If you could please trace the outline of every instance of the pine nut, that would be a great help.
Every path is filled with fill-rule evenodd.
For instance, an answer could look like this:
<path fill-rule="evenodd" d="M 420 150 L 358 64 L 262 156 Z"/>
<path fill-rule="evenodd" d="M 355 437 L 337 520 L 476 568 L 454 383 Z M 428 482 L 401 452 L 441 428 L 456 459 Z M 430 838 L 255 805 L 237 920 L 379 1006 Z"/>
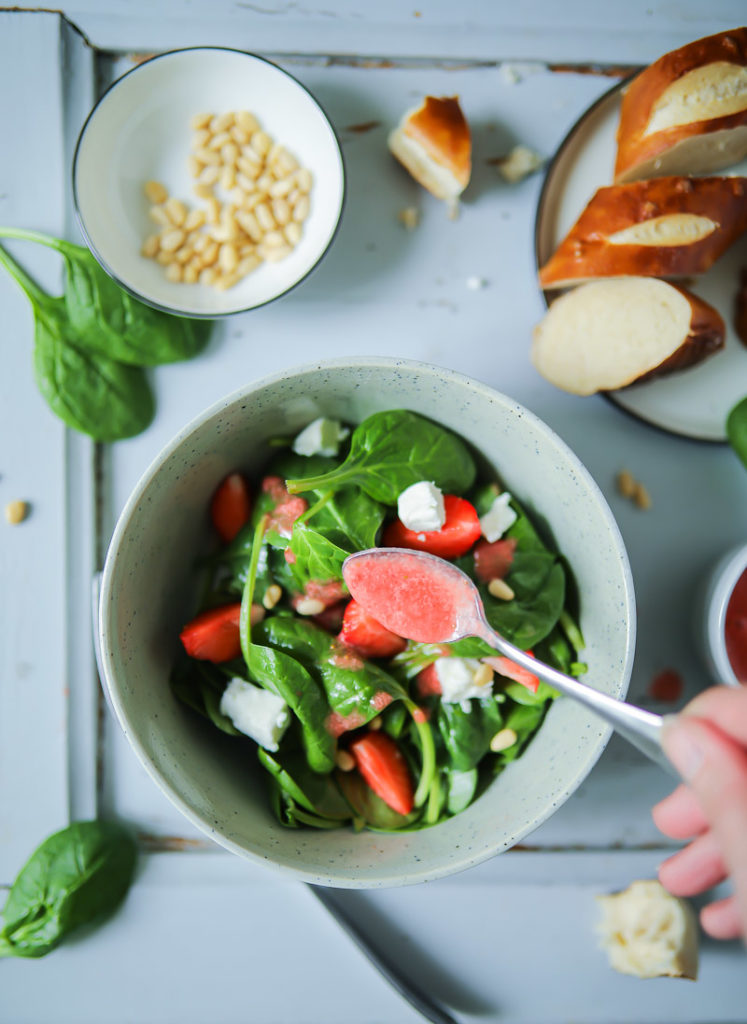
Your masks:
<path fill-rule="evenodd" d="M 199 283 L 205 285 L 212 286 L 216 278 L 217 271 L 212 267 L 207 267 L 200 272 L 199 277 Z"/>
<path fill-rule="evenodd" d="M 188 245 L 184 245 L 175 252 L 175 261 L 180 264 L 185 264 L 193 257 L 194 253 L 192 246 Z"/>
<path fill-rule="evenodd" d="M 268 153 L 272 145 L 272 139 L 268 134 L 260 129 L 252 134 L 251 139 L 251 145 L 254 151 L 263 157 Z"/>
<path fill-rule="evenodd" d="M 311 616 L 319 614 L 324 610 L 324 603 L 318 599 L 307 597 L 302 597 L 295 605 L 295 609 L 298 614 L 306 616 Z"/>
<path fill-rule="evenodd" d="M 488 665 L 482 662 L 479 667 L 475 672 L 473 676 L 473 681 L 476 686 L 487 686 L 492 683 L 494 673 L 492 668 Z"/>
<path fill-rule="evenodd" d="M 224 243 L 220 248 L 218 257 L 218 261 L 221 269 L 227 272 L 235 271 L 238 261 L 238 256 L 235 245 L 228 243 Z"/>
<path fill-rule="evenodd" d="M 262 260 L 256 253 L 251 253 L 241 258 L 236 269 L 240 277 L 245 277 L 261 266 Z"/>
<path fill-rule="evenodd" d="M 293 250 L 290 246 L 272 247 L 266 247 L 261 243 L 257 250 L 262 257 L 269 262 L 278 262 L 290 255 Z"/>
<path fill-rule="evenodd" d="M 166 267 L 165 275 L 168 280 L 174 283 L 181 283 L 183 276 L 183 271 L 181 266 L 177 263 L 172 263 Z"/>
<path fill-rule="evenodd" d="M 227 192 L 231 191 L 236 185 L 236 172 L 234 166 L 227 166 L 222 169 L 220 180 L 220 187 Z"/>
<path fill-rule="evenodd" d="M 248 111 L 244 110 L 236 111 L 235 118 L 236 124 L 242 128 L 245 132 L 252 133 L 258 129 L 259 124 L 255 116 Z"/>
<path fill-rule="evenodd" d="M 184 222 L 184 227 L 186 230 L 193 231 L 203 226 L 205 222 L 206 218 L 204 210 L 198 209 L 192 209 L 187 215 Z"/>
<path fill-rule="evenodd" d="M 254 180 L 241 171 L 236 174 L 236 183 L 245 193 L 253 193 L 256 187 Z"/>
<path fill-rule="evenodd" d="M 339 770 L 345 772 L 350 772 L 355 768 L 356 764 L 354 757 L 348 750 L 339 749 L 335 755 L 335 763 Z"/>
<path fill-rule="evenodd" d="M 195 158 L 204 164 L 214 166 L 220 165 L 221 161 L 220 154 L 214 150 L 208 149 L 203 147 L 203 148 L 194 151 Z"/>
<path fill-rule="evenodd" d="M 645 510 L 650 508 L 652 504 L 652 499 L 645 485 L 637 480 L 633 497 L 635 505 L 640 509 Z"/>
<path fill-rule="evenodd" d="M 272 609 L 282 597 L 282 588 L 277 584 L 271 584 L 267 589 L 263 598 L 262 603 L 267 610 Z"/>
<path fill-rule="evenodd" d="M 293 188 L 293 181 L 289 177 L 275 181 L 269 189 L 270 196 L 274 198 L 284 198 L 289 195 Z"/>
<path fill-rule="evenodd" d="M 26 519 L 29 513 L 30 507 L 26 501 L 20 500 L 14 500 L 7 503 L 5 507 L 5 517 L 7 522 L 11 525 L 18 525 Z"/>
<path fill-rule="evenodd" d="M 209 199 L 213 197 L 213 190 L 211 185 L 204 182 L 194 185 L 193 188 L 193 192 L 198 198 Z"/>
<path fill-rule="evenodd" d="M 210 130 L 206 128 L 196 131 L 192 140 L 192 150 L 198 150 L 203 148 L 207 148 L 209 142 L 212 136 Z"/>
<path fill-rule="evenodd" d="M 311 172 L 306 168 L 300 168 L 295 175 L 295 182 L 300 191 L 307 193 L 311 190 L 313 180 Z"/>
<path fill-rule="evenodd" d="M 184 232 L 180 229 L 175 229 L 163 233 L 161 237 L 161 250 L 165 252 L 175 252 L 182 244 L 185 237 Z"/>
<path fill-rule="evenodd" d="M 495 578 L 488 583 L 488 591 L 494 598 L 505 601 L 510 601 L 514 599 L 515 595 L 513 590 L 503 579 Z"/>
<path fill-rule="evenodd" d="M 211 241 L 203 251 L 201 255 L 203 266 L 207 267 L 212 265 L 217 261 L 219 252 L 219 246 L 215 241 Z"/>
<path fill-rule="evenodd" d="M 213 224 L 219 223 L 221 208 L 219 200 L 213 196 L 206 201 L 206 218 L 208 223 Z"/>
<path fill-rule="evenodd" d="M 276 248 L 287 245 L 284 235 L 280 231 L 274 230 L 265 234 L 263 241 L 264 245 L 269 248 Z"/>
<path fill-rule="evenodd" d="M 239 148 L 229 137 L 229 141 L 224 144 L 220 150 L 224 163 L 231 164 L 236 163 L 240 152 Z"/>
<path fill-rule="evenodd" d="M 619 493 L 624 497 L 631 498 L 635 495 L 636 482 L 632 474 L 629 470 L 625 469 L 618 472 L 616 479 L 617 486 Z"/>
<path fill-rule="evenodd" d="M 296 187 L 289 193 L 287 197 L 288 201 L 291 206 L 295 206 L 303 194 L 301 190 Z"/>
<path fill-rule="evenodd" d="M 308 216 L 310 208 L 310 203 L 308 195 L 302 195 L 298 202 L 296 204 L 293 209 L 293 219 L 297 222 L 303 222 Z"/>
<path fill-rule="evenodd" d="M 160 247 L 160 239 L 158 235 L 154 234 L 147 237 L 140 253 L 147 258 L 154 258 L 158 252 Z"/>
<path fill-rule="evenodd" d="M 286 200 L 281 198 L 274 198 L 271 206 L 273 215 L 278 225 L 283 226 L 287 224 L 290 220 L 292 211 L 290 206 Z"/>
<path fill-rule="evenodd" d="M 262 202 L 257 205 L 254 211 L 255 215 L 260 226 L 264 231 L 269 231 L 274 229 L 276 225 L 270 209 L 266 202 Z"/>
<path fill-rule="evenodd" d="M 254 211 L 261 202 L 265 202 L 267 198 L 264 193 L 256 191 L 249 194 L 246 194 L 242 205 L 247 211 Z"/>
<path fill-rule="evenodd" d="M 253 212 L 242 210 L 236 212 L 236 220 L 247 235 L 256 243 L 260 242 L 263 236 L 263 232 Z"/>
<path fill-rule="evenodd" d="M 205 167 L 201 172 L 199 180 L 201 184 L 211 186 L 216 184 L 220 178 L 221 170 L 219 166 L 210 165 Z"/>
<path fill-rule="evenodd" d="M 210 127 L 213 132 L 221 132 L 225 131 L 233 125 L 235 120 L 235 116 L 233 112 L 227 112 L 220 115 L 217 115 L 212 118 L 210 122 Z"/>
<path fill-rule="evenodd" d="M 165 202 L 168 197 L 168 191 L 162 183 L 154 180 L 148 180 L 144 186 L 144 194 L 149 201 L 154 204 L 159 204 Z"/>
<path fill-rule="evenodd" d="M 193 247 L 196 253 L 203 253 L 206 247 L 209 243 L 209 237 L 205 234 L 199 234 L 193 243 Z"/>
<path fill-rule="evenodd" d="M 283 232 L 288 243 L 292 246 L 297 245 L 302 236 L 302 230 L 301 225 L 293 221 L 292 221 L 284 227 Z"/>
<path fill-rule="evenodd" d="M 163 227 L 167 227 L 171 226 L 171 221 L 162 206 L 152 206 L 149 211 L 149 216 L 151 220 Z"/>
<path fill-rule="evenodd" d="M 250 134 L 241 126 L 237 124 L 231 128 L 229 133 L 232 139 L 240 146 L 246 145 L 250 140 Z"/>
<path fill-rule="evenodd" d="M 194 155 L 189 155 L 187 162 L 187 166 L 190 176 L 194 178 L 198 178 L 202 170 L 203 165 L 201 163 Z"/>
<path fill-rule="evenodd" d="M 155 260 L 159 265 L 166 266 L 171 264 L 174 260 L 174 256 L 173 252 L 159 251 L 156 256 Z"/>
<path fill-rule="evenodd" d="M 169 219 L 174 226 L 180 227 L 184 224 L 187 215 L 187 211 L 186 207 L 182 201 L 173 197 L 168 199 L 164 205 L 164 208 Z"/>
<path fill-rule="evenodd" d="M 270 190 L 275 182 L 274 177 L 266 173 L 264 173 L 257 178 L 255 187 L 260 190 L 269 194 Z"/>
<path fill-rule="evenodd" d="M 207 148 L 212 151 L 219 151 L 227 144 L 231 141 L 231 135 L 226 131 L 218 133 L 212 137 Z"/>
<path fill-rule="evenodd" d="M 190 124 L 192 129 L 196 131 L 205 128 L 209 123 L 213 116 L 211 113 L 198 113 L 192 117 Z"/>
<path fill-rule="evenodd" d="M 239 280 L 238 276 L 235 272 L 216 277 L 213 283 L 213 286 L 216 290 L 223 291 L 227 290 L 234 286 Z"/>
<path fill-rule="evenodd" d="M 187 284 L 192 284 L 197 283 L 199 274 L 199 269 L 189 264 L 183 268 L 183 282 Z"/>
<path fill-rule="evenodd" d="M 513 729 L 509 728 L 500 729 L 493 737 L 490 742 L 490 749 L 494 752 L 499 752 L 513 746 L 517 740 L 517 734 Z"/>
<path fill-rule="evenodd" d="M 297 169 L 299 166 L 298 162 L 285 148 L 278 156 L 276 162 L 277 167 L 284 176 L 289 174 Z"/>
<path fill-rule="evenodd" d="M 371 720 L 368 724 L 368 729 L 372 731 L 377 731 L 381 729 L 383 725 L 383 720 L 380 715 Z"/>

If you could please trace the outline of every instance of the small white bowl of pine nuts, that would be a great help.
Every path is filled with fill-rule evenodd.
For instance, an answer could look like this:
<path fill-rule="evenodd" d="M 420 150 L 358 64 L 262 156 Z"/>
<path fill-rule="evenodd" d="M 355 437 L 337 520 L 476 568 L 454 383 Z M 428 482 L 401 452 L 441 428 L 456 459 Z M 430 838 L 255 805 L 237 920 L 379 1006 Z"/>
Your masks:
<path fill-rule="evenodd" d="M 319 262 L 335 236 L 343 207 L 345 180 L 340 146 L 328 118 L 310 93 L 288 73 L 260 57 L 232 49 L 205 47 L 169 52 L 142 63 L 115 82 L 94 107 L 81 132 L 73 161 L 73 194 L 79 224 L 90 249 L 106 271 L 126 289 L 152 306 L 181 315 L 212 318 L 250 310 L 278 298 L 303 280 Z"/>

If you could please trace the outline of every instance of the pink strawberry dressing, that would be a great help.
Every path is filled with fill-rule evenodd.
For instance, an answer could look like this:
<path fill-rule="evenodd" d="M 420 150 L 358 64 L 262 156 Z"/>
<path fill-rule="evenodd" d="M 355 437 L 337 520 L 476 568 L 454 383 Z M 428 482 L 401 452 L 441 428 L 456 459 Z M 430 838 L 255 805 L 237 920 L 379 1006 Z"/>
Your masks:
<path fill-rule="evenodd" d="M 352 595 L 368 613 L 397 635 L 421 642 L 437 642 L 447 640 L 457 630 L 459 614 L 467 602 L 473 603 L 470 593 L 471 583 L 454 573 L 451 566 L 439 559 L 398 549 L 388 548 L 385 557 L 376 552 L 358 554 L 347 560 L 344 567 L 344 579 Z"/>

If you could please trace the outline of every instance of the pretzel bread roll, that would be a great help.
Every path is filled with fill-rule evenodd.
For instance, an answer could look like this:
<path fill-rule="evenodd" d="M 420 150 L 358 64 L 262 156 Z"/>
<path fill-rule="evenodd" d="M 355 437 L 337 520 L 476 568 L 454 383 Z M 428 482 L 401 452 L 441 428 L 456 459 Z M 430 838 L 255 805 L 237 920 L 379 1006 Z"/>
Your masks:
<path fill-rule="evenodd" d="M 563 288 L 596 278 L 624 276 L 688 277 L 704 273 L 747 228 L 747 178 L 737 177 L 693 178 L 673 176 L 599 188 L 578 220 L 547 263 L 539 271 L 540 285 L 546 289 Z"/>
<path fill-rule="evenodd" d="M 747 155 L 747 28 L 741 27 L 698 40 L 663 56 L 637 75 L 624 94 L 617 134 L 617 148 L 614 181 L 623 182 L 661 175 L 682 174 L 708 174 L 736 163 Z"/>
<path fill-rule="evenodd" d="M 471 173 L 471 132 L 458 102 L 458 97 L 438 98 L 427 96 L 420 107 L 405 114 L 398 127 L 391 132 L 388 141 L 389 150 L 419 183 L 438 198 L 452 203 L 456 201 L 469 182 Z"/>
<path fill-rule="evenodd" d="M 626 277 L 583 284 L 555 300 L 534 332 L 531 359 L 540 374 L 560 389 L 579 395 L 618 389 L 697 364 L 725 345 L 725 324 L 715 309 L 684 289 L 656 278 Z"/>

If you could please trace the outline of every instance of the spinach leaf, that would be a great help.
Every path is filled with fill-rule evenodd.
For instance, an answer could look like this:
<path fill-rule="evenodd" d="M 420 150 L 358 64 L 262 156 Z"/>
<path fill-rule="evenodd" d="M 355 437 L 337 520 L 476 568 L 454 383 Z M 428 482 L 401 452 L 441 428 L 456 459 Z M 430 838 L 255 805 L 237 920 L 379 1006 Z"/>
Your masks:
<path fill-rule="evenodd" d="M 155 410 L 153 395 L 143 371 L 86 350 L 65 320 L 61 299 L 48 299 L 44 306 L 37 305 L 34 310 L 35 322 L 34 371 L 38 388 L 52 411 L 68 425 L 102 442 L 110 442 L 136 435 L 146 428 L 152 420 Z"/>
<path fill-rule="evenodd" d="M 260 747 L 257 752 L 261 763 L 273 777 L 284 793 L 293 803 L 301 806 L 319 818 L 330 820 L 334 827 L 351 817 L 350 808 L 342 796 L 331 774 L 322 775 L 311 772 L 303 756 L 296 753 L 280 753 L 272 754 Z"/>
<path fill-rule="evenodd" d="M 357 772 L 337 772 L 337 779 L 339 787 L 358 821 L 359 827 L 364 824 L 375 830 L 388 831 L 395 831 L 410 828 L 418 821 L 422 813 L 420 809 L 413 810 L 409 815 L 402 815 L 391 808 L 379 797 L 374 793 Z"/>
<path fill-rule="evenodd" d="M 499 752 L 496 756 L 499 765 L 503 765 L 516 759 L 539 727 L 546 711 L 547 702 L 527 704 L 516 704 L 508 711 L 503 727 L 513 729 L 517 736 L 517 741 L 511 746 Z"/>
<path fill-rule="evenodd" d="M 732 408 L 727 416 L 726 427 L 727 438 L 731 446 L 743 464 L 747 467 L 747 396 Z"/>
<path fill-rule="evenodd" d="M 502 728 L 503 720 L 500 708 L 493 696 L 469 701 L 469 710 L 465 711 L 459 703 L 440 701 L 437 716 L 438 728 L 447 753 L 449 766 L 458 771 L 468 771 L 475 768 L 488 751 L 491 739 Z"/>
<path fill-rule="evenodd" d="M 244 735 L 233 724 L 230 718 L 220 712 L 220 701 L 229 677 L 221 668 L 206 662 L 201 662 L 188 658 L 182 658 L 175 666 L 171 673 L 170 684 L 173 692 L 183 703 L 208 719 L 219 729 L 229 735 L 236 736 Z"/>
<path fill-rule="evenodd" d="M 410 485 L 424 479 L 431 480 L 444 491 L 462 493 L 472 485 L 476 472 L 474 461 L 464 442 L 450 431 L 414 413 L 403 410 L 391 410 L 373 414 L 361 423 L 352 434 L 349 454 L 342 465 L 320 476 L 288 480 L 288 489 L 292 494 L 308 490 L 335 490 L 356 484 L 372 498 L 387 505 L 396 505 L 399 494 Z"/>
<path fill-rule="evenodd" d="M 137 366 L 154 366 L 192 358 L 204 349 L 212 329 L 211 321 L 182 318 L 159 311 L 137 300 L 124 290 L 103 270 L 87 248 L 37 232 L 0 227 L 0 237 L 11 237 L 33 241 L 54 249 L 62 255 L 65 264 L 64 307 L 71 327 L 88 349 L 115 360 Z"/>
<path fill-rule="evenodd" d="M 126 828 L 111 822 L 89 821 L 75 823 L 47 838 L 34 852 L 13 883 L 3 911 L 4 925 L 0 934 L 0 957 L 12 956 L 38 958 L 50 952 L 72 931 L 113 911 L 123 899 L 132 881 L 136 859 L 135 843 Z"/>
<path fill-rule="evenodd" d="M 465 771 L 451 770 L 447 771 L 447 811 L 452 815 L 459 813 L 471 803 L 475 795 L 478 781 L 478 771 L 476 767 Z"/>
<path fill-rule="evenodd" d="M 298 521 L 293 526 L 289 547 L 294 557 L 291 566 L 291 571 L 301 590 L 312 580 L 323 582 L 342 579 L 342 563 L 355 548 L 348 549 L 342 548 L 304 522 Z"/>

